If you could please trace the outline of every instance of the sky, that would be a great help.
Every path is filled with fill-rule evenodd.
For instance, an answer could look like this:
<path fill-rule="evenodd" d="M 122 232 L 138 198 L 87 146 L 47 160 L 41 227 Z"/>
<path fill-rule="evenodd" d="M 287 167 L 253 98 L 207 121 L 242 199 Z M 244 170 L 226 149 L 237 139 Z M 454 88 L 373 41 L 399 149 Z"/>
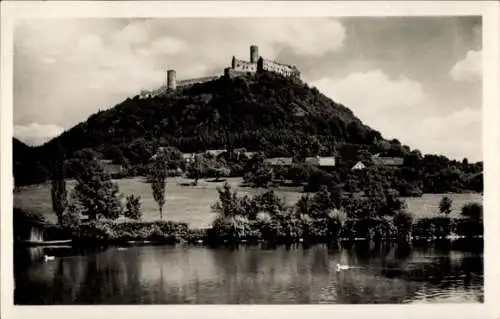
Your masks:
<path fill-rule="evenodd" d="M 154 89 L 165 83 L 165 69 L 176 69 L 178 80 L 224 73 L 224 67 L 229 66 L 232 56 L 249 60 L 249 45 L 257 44 L 261 56 L 298 67 L 304 80 L 335 101 L 349 107 L 364 123 L 381 132 L 386 139 L 396 138 L 403 143 L 424 153 L 442 154 L 460 160 L 465 157 L 473 161 L 482 160 L 481 124 L 482 92 L 481 56 L 482 52 L 481 17 L 389 17 L 309 18 L 168 18 L 140 19 L 110 18 L 17 20 L 14 31 L 14 136 L 31 145 L 39 145 L 86 119 L 95 112 L 109 108 L 141 91 Z"/>

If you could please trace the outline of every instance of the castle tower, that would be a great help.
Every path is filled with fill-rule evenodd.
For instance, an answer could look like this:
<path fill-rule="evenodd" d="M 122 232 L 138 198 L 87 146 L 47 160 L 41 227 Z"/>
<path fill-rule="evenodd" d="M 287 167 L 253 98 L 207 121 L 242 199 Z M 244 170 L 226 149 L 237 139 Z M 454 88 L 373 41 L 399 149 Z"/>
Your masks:
<path fill-rule="evenodd" d="M 176 71 L 172 69 L 171 69 L 167 71 L 167 90 L 175 90 L 176 88 Z"/>
<path fill-rule="evenodd" d="M 250 48 L 250 62 L 253 63 L 257 63 L 258 59 L 259 59 L 258 48 L 256 45 L 251 45 Z"/>

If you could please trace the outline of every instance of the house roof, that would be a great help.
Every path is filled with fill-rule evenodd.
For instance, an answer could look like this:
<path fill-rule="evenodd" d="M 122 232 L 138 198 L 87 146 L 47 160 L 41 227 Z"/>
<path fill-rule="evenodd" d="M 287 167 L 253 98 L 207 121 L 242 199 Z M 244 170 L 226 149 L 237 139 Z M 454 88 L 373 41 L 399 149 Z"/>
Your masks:
<path fill-rule="evenodd" d="M 403 165 L 404 161 L 404 159 L 400 157 L 387 157 L 373 156 L 372 159 L 373 163 L 379 165 L 398 166 Z"/>
<path fill-rule="evenodd" d="M 227 151 L 226 149 L 220 149 L 216 150 L 208 150 L 205 152 L 211 155 L 216 156 L 217 156 Z"/>
<path fill-rule="evenodd" d="M 351 168 L 354 169 L 358 169 L 365 168 L 366 166 L 365 164 L 360 161 L 359 161 Z"/>
<path fill-rule="evenodd" d="M 271 165 L 291 165 L 293 161 L 294 160 L 290 157 L 280 157 L 278 158 L 271 158 L 265 159 L 265 162 Z"/>
<path fill-rule="evenodd" d="M 335 166 L 335 157 L 321 157 L 318 156 L 314 157 L 308 157 L 305 159 L 305 163 L 315 165 L 327 167 L 330 166 Z"/>

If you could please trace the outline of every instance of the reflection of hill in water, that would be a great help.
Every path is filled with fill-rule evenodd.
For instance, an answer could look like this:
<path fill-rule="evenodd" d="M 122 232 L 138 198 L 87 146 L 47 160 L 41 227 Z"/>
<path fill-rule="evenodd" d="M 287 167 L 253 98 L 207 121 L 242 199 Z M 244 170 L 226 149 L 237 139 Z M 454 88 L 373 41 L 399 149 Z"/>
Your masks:
<path fill-rule="evenodd" d="M 37 261 L 16 272 L 16 304 L 154 304 L 177 303 L 340 303 L 398 303 L 445 297 L 447 301 L 482 300 L 482 259 L 478 254 L 443 249 L 438 247 L 425 248 L 357 243 L 349 248 L 318 245 L 304 249 L 298 245 L 288 247 L 282 246 L 271 249 L 251 247 L 208 249 L 201 247 L 180 247 L 158 246 L 132 247 L 125 250 L 112 249 L 84 253 L 67 250 L 58 252 L 56 260 L 44 263 Z M 334 271 L 337 263 L 361 267 L 339 272 Z M 30 295 L 31 290 L 38 294 Z"/>

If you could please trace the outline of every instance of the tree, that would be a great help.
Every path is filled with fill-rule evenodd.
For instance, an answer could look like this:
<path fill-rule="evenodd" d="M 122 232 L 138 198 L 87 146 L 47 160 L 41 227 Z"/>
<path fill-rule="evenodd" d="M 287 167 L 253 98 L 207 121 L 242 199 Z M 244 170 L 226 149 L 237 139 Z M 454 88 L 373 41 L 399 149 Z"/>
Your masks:
<path fill-rule="evenodd" d="M 159 209 L 160 216 L 160 220 L 164 219 L 163 218 L 163 207 L 165 203 L 165 197 L 167 181 L 167 171 L 168 165 L 166 153 L 161 150 L 153 156 L 151 165 L 150 170 L 150 181 L 154 198 L 158 205 Z"/>
<path fill-rule="evenodd" d="M 140 202 L 141 198 L 140 196 L 136 196 L 132 194 L 132 195 L 127 196 L 126 201 L 126 209 L 124 215 L 125 217 L 136 220 L 140 220 L 142 215 L 141 208 L 141 204 Z"/>
<path fill-rule="evenodd" d="M 64 151 L 58 143 L 54 152 L 54 159 L 52 165 L 52 173 L 51 171 L 52 179 L 51 197 L 52 199 L 52 208 L 56 215 L 58 220 L 58 224 L 62 224 L 63 213 L 66 209 L 68 204 L 66 186 L 64 174 L 64 162 L 65 156 Z"/>
<path fill-rule="evenodd" d="M 479 203 L 474 202 L 472 203 L 468 203 L 463 206 L 461 212 L 461 214 L 463 217 L 475 220 L 482 220 L 483 216 L 483 206 Z"/>
<path fill-rule="evenodd" d="M 195 187 L 198 183 L 199 177 L 200 179 L 203 173 L 203 160 L 200 155 L 195 155 L 193 162 L 191 164 L 188 169 L 188 174 L 194 179 L 193 183 Z"/>
<path fill-rule="evenodd" d="M 452 209 L 452 199 L 447 196 L 443 196 L 443 197 L 440 202 L 439 206 L 439 210 L 441 214 L 443 214 L 447 216 L 451 213 Z"/>
<path fill-rule="evenodd" d="M 400 239 L 404 239 L 405 241 L 409 241 L 411 237 L 411 232 L 413 225 L 413 216 L 405 210 L 401 210 L 395 213 L 393 220 L 393 223 L 396 229 L 398 236 Z"/>
<path fill-rule="evenodd" d="M 101 217 L 111 219 L 115 219 L 119 217 L 122 212 L 122 207 L 117 184 L 113 183 L 109 175 L 105 174 L 96 157 L 96 153 L 91 150 L 83 150 L 75 153 L 76 158 L 72 163 L 72 168 L 75 175 L 76 183 L 72 196 L 74 201 L 81 207 L 81 214 L 88 216 L 89 220 L 95 220 Z"/>

